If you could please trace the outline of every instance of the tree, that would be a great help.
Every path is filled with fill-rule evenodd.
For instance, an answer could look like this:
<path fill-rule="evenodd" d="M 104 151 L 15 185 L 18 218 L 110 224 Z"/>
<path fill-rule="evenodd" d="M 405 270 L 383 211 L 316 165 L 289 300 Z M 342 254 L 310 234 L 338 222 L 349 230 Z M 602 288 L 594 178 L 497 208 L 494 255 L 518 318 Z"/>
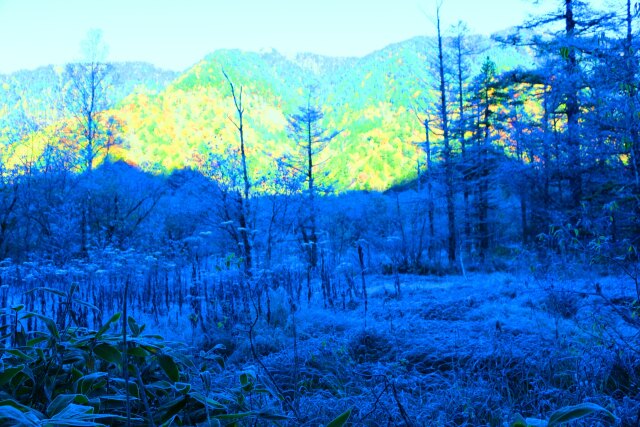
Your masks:
<path fill-rule="evenodd" d="M 527 245 L 529 241 L 530 228 L 529 221 L 530 191 L 529 187 L 532 183 L 532 161 L 534 157 L 532 153 L 533 140 L 540 135 L 536 125 L 525 107 L 525 99 L 530 98 L 532 91 L 524 85 L 508 86 L 507 93 L 509 112 L 508 123 L 512 130 L 510 134 L 510 148 L 515 155 L 515 165 L 508 165 L 504 178 L 506 182 L 511 184 L 518 196 L 520 204 L 520 217 L 521 241 L 523 245 Z"/>
<path fill-rule="evenodd" d="M 242 252 L 244 263 L 245 275 L 251 276 L 252 256 L 252 244 L 250 236 L 251 233 L 249 221 L 250 215 L 250 200 L 251 182 L 249 178 L 245 143 L 244 122 L 243 89 L 241 85 L 237 93 L 233 83 L 224 70 L 222 72 L 229 85 L 234 105 L 237 115 L 237 121 L 230 119 L 238 131 L 240 146 L 239 152 L 242 177 L 242 192 L 238 198 L 239 208 L 238 212 L 239 232 L 242 245 Z"/>
<path fill-rule="evenodd" d="M 633 27 L 634 18 L 638 18 L 638 3 L 635 4 L 635 10 L 633 10 L 631 0 L 626 0 L 624 20 L 626 32 L 622 47 L 624 61 L 624 92 L 627 96 L 627 107 L 625 110 L 625 119 L 626 129 L 629 139 L 628 149 L 635 187 L 635 195 L 640 194 L 640 162 L 638 158 L 640 155 L 640 126 L 637 119 L 638 111 L 638 85 L 637 80 L 639 68 L 637 53 L 637 41 L 634 36 Z"/>
<path fill-rule="evenodd" d="M 593 133 L 585 127 L 585 117 L 589 112 L 589 104 L 585 98 L 586 94 L 590 88 L 588 83 L 589 61 L 599 55 L 598 45 L 601 34 L 605 32 L 612 17 L 611 13 L 597 13 L 590 9 L 586 2 L 578 0 L 561 0 L 557 10 L 547 15 L 535 18 L 520 27 L 524 30 L 544 30 L 555 24 L 561 23 L 561 31 L 552 31 L 550 35 L 537 36 L 530 40 L 516 40 L 517 42 L 536 46 L 541 54 L 548 59 L 555 58 L 546 62 L 545 69 L 540 70 L 540 74 L 547 76 L 546 81 L 549 88 L 550 115 L 556 118 L 558 126 L 553 128 L 560 140 L 556 157 L 559 174 L 556 178 L 558 187 L 558 198 L 565 209 L 570 222 L 577 224 L 581 219 L 582 204 L 586 191 L 584 179 L 589 167 L 589 154 L 596 139 Z"/>
<path fill-rule="evenodd" d="M 578 125 L 578 115 L 580 111 L 580 107 L 578 97 L 578 63 L 576 50 L 574 45 L 576 21 L 574 15 L 574 4 L 573 0 L 565 0 L 564 20 L 565 28 L 566 46 L 561 47 L 561 55 L 564 60 L 565 76 L 568 80 L 568 84 L 565 90 L 565 99 L 564 112 L 566 116 L 567 128 L 567 147 L 569 156 L 568 163 L 573 166 L 569 175 L 569 180 L 571 203 L 571 209 L 577 209 L 582 198 L 582 185 L 580 143 Z"/>
<path fill-rule="evenodd" d="M 112 65 L 106 62 L 107 48 L 102 36 L 102 32 L 98 30 L 90 30 L 81 44 L 83 59 L 78 63 L 68 64 L 65 69 L 68 80 L 70 85 L 66 93 L 67 105 L 76 122 L 76 126 L 69 129 L 70 134 L 66 141 L 69 149 L 77 153 L 79 170 L 85 173 L 89 184 L 84 190 L 84 194 L 81 199 L 81 254 L 86 257 L 88 249 L 90 232 L 90 225 L 93 221 L 93 216 L 91 186 L 92 172 L 100 156 L 106 157 L 111 147 L 120 141 L 116 135 L 117 121 L 112 117 L 104 117 L 104 112 L 109 106 L 109 91 L 111 87 Z"/>
<path fill-rule="evenodd" d="M 81 45 L 83 56 L 81 62 L 68 64 L 65 69 L 66 75 L 69 82 L 69 87 L 66 93 L 67 106 L 75 119 L 77 128 L 70 130 L 74 133 L 69 140 L 70 148 L 76 150 L 80 158 L 81 170 L 91 173 L 99 156 L 108 154 L 110 148 L 118 142 L 114 137 L 114 128 L 117 124 L 115 119 L 100 116 L 109 106 L 109 94 L 112 84 L 112 77 L 113 69 L 112 65 L 106 62 L 107 48 L 102 36 L 102 32 L 98 30 L 90 30 Z"/>
<path fill-rule="evenodd" d="M 483 262 L 488 254 L 490 243 L 490 233 L 489 214 L 491 206 L 490 199 L 490 193 L 492 189 L 492 174 L 495 168 L 495 151 L 492 143 L 496 129 L 501 120 L 497 116 L 499 105 L 507 99 L 497 78 L 496 65 L 488 56 L 484 62 L 481 70 L 474 83 L 475 95 L 473 101 L 475 113 L 474 142 L 469 178 L 473 177 L 476 191 L 475 204 L 477 219 L 476 227 L 479 244 L 480 257 Z"/>
<path fill-rule="evenodd" d="M 338 135 L 340 131 L 330 131 L 323 127 L 322 121 L 324 116 L 320 108 L 312 104 L 311 95 L 309 93 L 306 106 L 299 107 L 298 112 L 288 116 L 288 124 L 290 137 L 298 143 L 298 154 L 292 165 L 297 172 L 303 175 L 306 186 L 306 206 L 299 223 L 298 228 L 302 236 L 302 241 L 306 250 L 307 260 L 308 298 L 311 298 L 310 276 L 312 270 L 317 266 L 318 258 L 318 242 L 315 198 L 317 193 L 316 172 L 320 164 L 317 159 L 318 155 L 325 149 L 328 143 Z"/>
<path fill-rule="evenodd" d="M 445 179 L 445 194 L 447 215 L 448 233 L 448 258 L 450 263 L 456 262 L 456 220 L 454 190 L 454 180 L 453 157 L 449 125 L 449 119 L 447 93 L 443 44 L 443 37 L 441 32 L 440 19 L 440 10 L 441 4 L 438 4 L 436 12 L 437 42 L 438 44 L 438 68 L 439 90 L 439 116 L 442 130 L 443 140 L 443 156 Z"/>
<path fill-rule="evenodd" d="M 432 146 L 430 137 L 432 121 L 430 113 L 426 112 L 424 118 L 416 111 L 416 116 L 424 128 L 425 136 L 425 140 L 416 143 L 422 148 L 426 155 L 426 173 L 427 195 L 427 214 L 429 225 L 429 234 L 428 255 L 430 259 L 433 259 L 434 254 L 435 228 L 435 209 L 433 185 L 434 180 L 433 175 Z M 421 181 L 420 168 L 418 168 L 418 184 L 420 185 Z"/>
<path fill-rule="evenodd" d="M 457 89 L 457 110 L 458 115 L 457 128 L 457 133 L 460 144 L 460 153 L 461 157 L 460 162 L 462 178 L 464 209 L 464 241 L 468 251 L 470 249 L 471 225 L 469 201 L 470 192 L 469 185 L 469 160 L 466 135 L 468 128 L 466 110 L 466 98 L 465 87 L 469 68 L 466 57 L 470 53 L 466 45 L 466 35 L 468 30 L 465 24 L 459 22 L 455 28 L 455 34 L 453 38 L 453 48 L 455 56 L 455 77 Z"/>
<path fill-rule="evenodd" d="M 19 185 L 12 179 L 15 175 L 13 171 L 5 165 L 5 160 L 0 156 L 0 259 L 6 258 L 9 254 L 10 249 L 9 244 L 9 237 L 16 221 L 15 214 L 18 205 Z M 4 152 L 7 153 L 6 147 L 3 146 Z"/>
<path fill-rule="evenodd" d="M 637 218 L 640 213 L 640 193 L 638 169 L 638 142 L 640 137 L 638 83 L 638 45 L 636 23 L 639 9 L 629 1 L 623 0 L 612 4 L 611 10 L 615 12 L 610 21 L 603 20 L 598 28 L 602 32 L 591 37 L 590 43 L 583 42 L 582 51 L 586 45 L 589 49 L 581 62 L 585 83 L 581 95 L 583 109 L 580 124 L 587 143 L 582 147 L 584 196 L 581 206 L 582 214 L 580 228 L 584 235 L 594 238 L 607 240 L 609 248 L 619 251 L 613 256 L 625 258 L 633 252 L 628 250 L 634 239 L 628 236 L 638 235 L 640 228 Z"/>
<path fill-rule="evenodd" d="M 108 163 L 93 172 L 94 189 L 92 193 L 95 200 L 101 202 L 95 204 L 93 212 L 94 224 L 90 224 L 96 230 L 95 239 L 101 247 L 111 246 L 123 250 L 130 246 L 154 210 L 166 191 L 165 187 L 153 177 L 146 174 L 122 161 Z"/>
<path fill-rule="evenodd" d="M 634 32 L 634 22 L 640 15 L 640 7 L 637 2 L 632 8 L 632 0 L 625 0 L 624 5 L 624 13 L 623 18 L 625 33 L 621 44 L 623 61 L 622 92 L 624 99 L 621 105 L 623 112 L 623 134 L 621 148 L 622 155 L 628 158 L 628 166 L 624 169 L 628 170 L 626 176 L 630 177 L 633 184 L 630 191 L 626 190 L 620 191 L 617 199 L 607 205 L 611 218 L 611 240 L 616 241 L 616 221 L 614 221 L 616 207 L 624 207 L 628 209 L 631 226 L 630 234 L 638 236 L 640 229 L 640 223 L 637 219 L 640 215 L 640 122 L 639 118 L 640 106 L 638 75 L 640 70 L 638 55 L 639 48 L 637 36 Z M 625 179 L 620 187 L 624 189 L 626 185 Z M 614 58 L 620 58 L 614 52 Z M 632 243 L 637 247 L 638 241 Z"/>

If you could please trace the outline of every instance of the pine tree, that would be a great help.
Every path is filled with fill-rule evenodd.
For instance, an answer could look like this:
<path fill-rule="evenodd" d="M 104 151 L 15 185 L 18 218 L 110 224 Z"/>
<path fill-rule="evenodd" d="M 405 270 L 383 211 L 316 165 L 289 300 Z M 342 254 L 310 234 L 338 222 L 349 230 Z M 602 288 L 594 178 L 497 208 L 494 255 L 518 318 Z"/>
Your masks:
<path fill-rule="evenodd" d="M 445 193 L 447 217 L 447 225 L 448 231 L 447 246 L 448 260 L 452 265 L 456 260 L 456 249 L 457 244 L 456 229 L 456 219 L 454 189 L 454 170 L 452 146 L 449 126 L 448 97 L 445 69 L 443 38 L 441 30 L 440 9 L 440 4 L 436 12 L 436 21 L 438 52 L 438 65 L 439 97 L 439 117 L 442 131 L 443 141 L 443 157 L 445 180 Z"/>
<path fill-rule="evenodd" d="M 320 108 L 312 104 L 311 96 L 309 93 L 306 105 L 299 108 L 297 113 L 291 114 L 288 118 L 289 133 L 291 138 L 296 141 L 298 148 L 298 155 L 291 163 L 292 167 L 300 174 L 304 175 L 304 182 L 306 183 L 305 206 L 299 221 L 298 227 L 307 256 L 307 273 L 308 299 L 311 300 L 311 271 L 316 268 L 318 261 L 318 240 L 316 204 L 315 200 L 318 189 L 318 185 L 316 181 L 317 171 L 320 164 L 318 158 L 329 142 L 337 136 L 340 132 L 327 130 L 322 124 L 324 115 Z"/>

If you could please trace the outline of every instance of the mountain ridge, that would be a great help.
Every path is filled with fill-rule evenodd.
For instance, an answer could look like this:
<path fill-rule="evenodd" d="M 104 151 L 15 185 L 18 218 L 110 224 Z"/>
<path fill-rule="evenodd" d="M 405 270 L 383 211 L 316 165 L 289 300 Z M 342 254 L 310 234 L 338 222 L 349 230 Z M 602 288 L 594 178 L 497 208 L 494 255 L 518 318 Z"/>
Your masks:
<path fill-rule="evenodd" d="M 203 168 L 210 157 L 225 158 L 232 156 L 237 142 L 236 131 L 229 118 L 236 116 L 228 83 L 222 74 L 224 69 L 238 89 L 242 86 L 246 111 L 246 137 L 249 162 L 253 180 L 259 180 L 274 168 L 274 162 L 295 157 L 297 143 L 288 137 L 286 118 L 304 104 L 310 92 L 325 116 L 324 124 L 327 128 L 342 131 L 319 157 L 325 169 L 319 175 L 320 181 L 339 190 L 383 190 L 413 177 L 422 154 L 413 142 L 424 139 L 424 129 L 412 111 L 416 104 L 429 103 L 435 86 L 429 60 L 434 38 L 419 36 L 387 46 L 362 57 L 334 57 L 305 53 L 289 58 L 275 50 L 260 53 L 231 49 L 221 49 L 210 53 L 182 73 L 166 74 L 161 87 L 152 85 L 156 90 L 129 91 L 111 112 L 124 123 L 121 148 L 118 156 L 149 171 L 165 173 L 182 168 Z M 474 37 L 470 39 L 484 55 L 493 57 L 501 70 L 531 62 L 531 53 L 511 47 L 500 46 L 486 37 Z M 480 67 L 481 60 L 473 61 L 470 74 Z"/>

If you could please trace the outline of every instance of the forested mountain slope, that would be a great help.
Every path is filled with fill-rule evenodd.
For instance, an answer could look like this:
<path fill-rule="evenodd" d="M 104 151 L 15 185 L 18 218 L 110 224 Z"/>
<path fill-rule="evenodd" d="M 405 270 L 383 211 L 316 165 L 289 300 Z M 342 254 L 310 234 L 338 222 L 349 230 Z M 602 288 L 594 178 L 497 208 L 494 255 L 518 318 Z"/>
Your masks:
<path fill-rule="evenodd" d="M 364 189 L 381 190 L 416 177 L 418 161 L 425 155 L 415 143 L 424 140 L 424 127 L 415 112 L 431 101 L 436 87 L 433 63 L 435 43 L 431 38 L 418 37 L 385 48 L 361 58 L 334 58 L 302 53 L 290 59 L 274 51 L 258 53 L 235 50 L 221 50 L 212 53 L 181 74 L 158 70 L 145 64 L 115 64 L 109 94 L 112 107 L 107 114 L 117 118 L 120 147 L 116 151 L 118 156 L 149 171 L 166 173 L 183 167 L 202 168 L 212 154 L 218 158 L 228 158 L 237 150 L 237 135 L 229 118 L 235 114 L 228 82 L 223 77 L 223 69 L 238 88 L 242 87 L 245 105 L 247 152 L 253 178 L 258 179 L 273 167 L 274 160 L 286 162 L 293 158 L 298 142 L 288 136 L 287 117 L 309 100 L 321 108 L 325 116 L 322 126 L 341 133 L 320 153 L 322 167 L 321 182 L 335 190 Z M 8 129 L 11 123 L 23 125 L 21 137 L 70 115 L 60 94 L 67 84 L 62 68 L 47 67 L 2 77 L 2 121 Z M 466 60 L 470 65 L 467 74 L 477 73 L 479 58 L 490 57 L 503 70 L 518 66 L 530 66 L 534 60 L 531 52 L 521 48 L 505 47 L 483 37 L 472 37 L 469 44 L 474 47 Z"/>

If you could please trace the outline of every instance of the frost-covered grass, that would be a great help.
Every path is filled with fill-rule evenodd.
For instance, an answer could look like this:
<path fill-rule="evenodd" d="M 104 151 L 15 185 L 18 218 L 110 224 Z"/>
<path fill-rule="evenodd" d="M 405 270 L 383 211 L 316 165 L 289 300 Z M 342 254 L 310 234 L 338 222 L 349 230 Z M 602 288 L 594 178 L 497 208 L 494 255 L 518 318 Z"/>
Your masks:
<path fill-rule="evenodd" d="M 304 426 L 325 425 L 339 414 L 351 409 L 350 425 L 504 426 L 523 416 L 546 419 L 558 408 L 585 403 L 595 403 L 616 414 L 618 425 L 637 425 L 640 414 L 640 366 L 638 336 L 640 330 L 632 285 L 622 277 L 566 277 L 562 279 L 500 273 L 440 277 L 399 275 L 401 294 L 397 296 L 394 276 L 366 275 L 369 303 L 365 314 L 363 295 L 339 295 L 332 308 L 324 305 L 319 279 L 313 282 L 313 297 L 308 303 L 305 283 L 300 301 L 292 290 L 305 276 L 294 274 L 293 287 L 276 280 L 239 284 L 231 273 L 204 272 L 189 285 L 188 275 L 170 279 L 168 288 L 148 274 L 132 286 L 129 310 L 149 331 L 186 344 L 186 353 L 198 370 L 211 365 L 205 357 L 214 353 L 226 362 L 211 372 L 216 387 L 234 387 L 241 372 L 253 372 L 262 394 L 248 397 L 254 410 L 264 409 L 290 417 L 279 425 Z M 118 307 L 119 278 L 89 280 L 82 283 L 80 297 L 107 310 Z M 14 292 L 6 285 L 0 294 L 7 307 L 32 294 L 29 310 L 55 311 L 54 302 L 40 298 L 40 294 Z M 115 303 L 95 300 L 103 295 L 90 287 L 108 285 Z M 170 290 L 171 295 L 149 292 L 148 284 Z M 198 372 L 192 372 L 195 390 L 202 390 Z M 251 418 L 251 423 L 268 426 L 271 421 Z M 597 415 L 580 425 L 599 425 Z M 94 314 L 85 313 L 90 328 Z M 262 293 L 256 292 L 258 282 L 265 286 Z M 152 301 L 152 306 L 144 304 L 145 297 Z M 222 287 L 226 273 L 230 282 Z M 244 285 L 247 293 L 237 292 Z M 12 283 L 7 273 L 4 280 Z"/>
<path fill-rule="evenodd" d="M 640 364 L 634 360 L 638 347 L 633 335 L 638 331 L 621 323 L 602 298 L 594 293 L 595 282 L 589 279 L 554 282 L 496 273 L 440 278 L 401 276 L 401 298 L 393 293 L 393 277 L 370 277 L 369 307 L 365 326 L 363 301 L 347 302 L 347 308 L 324 309 L 319 299 L 295 312 L 297 359 L 294 353 L 292 314 L 275 327 L 260 323 L 255 332 L 255 341 L 261 348 L 259 358 L 285 393 L 300 409 L 300 425 L 315 425 L 352 406 L 354 425 L 502 425 L 515 419 L 517 414 L 544 419 L 557 408 L 587 402 L 597 403 L 617 414 L 623 425 L 634 425 L 640 406 L 637 381 Z M 622 291 L 629 294 L 617 278 L 599 279 L 603 292 L 613 298 Z M 239 334 L 237 351 L 245 353 L 246 359 L 231 354 L 232 358 L 244 363 L 252 363 L 246 344 L 246 335 Z"/>

